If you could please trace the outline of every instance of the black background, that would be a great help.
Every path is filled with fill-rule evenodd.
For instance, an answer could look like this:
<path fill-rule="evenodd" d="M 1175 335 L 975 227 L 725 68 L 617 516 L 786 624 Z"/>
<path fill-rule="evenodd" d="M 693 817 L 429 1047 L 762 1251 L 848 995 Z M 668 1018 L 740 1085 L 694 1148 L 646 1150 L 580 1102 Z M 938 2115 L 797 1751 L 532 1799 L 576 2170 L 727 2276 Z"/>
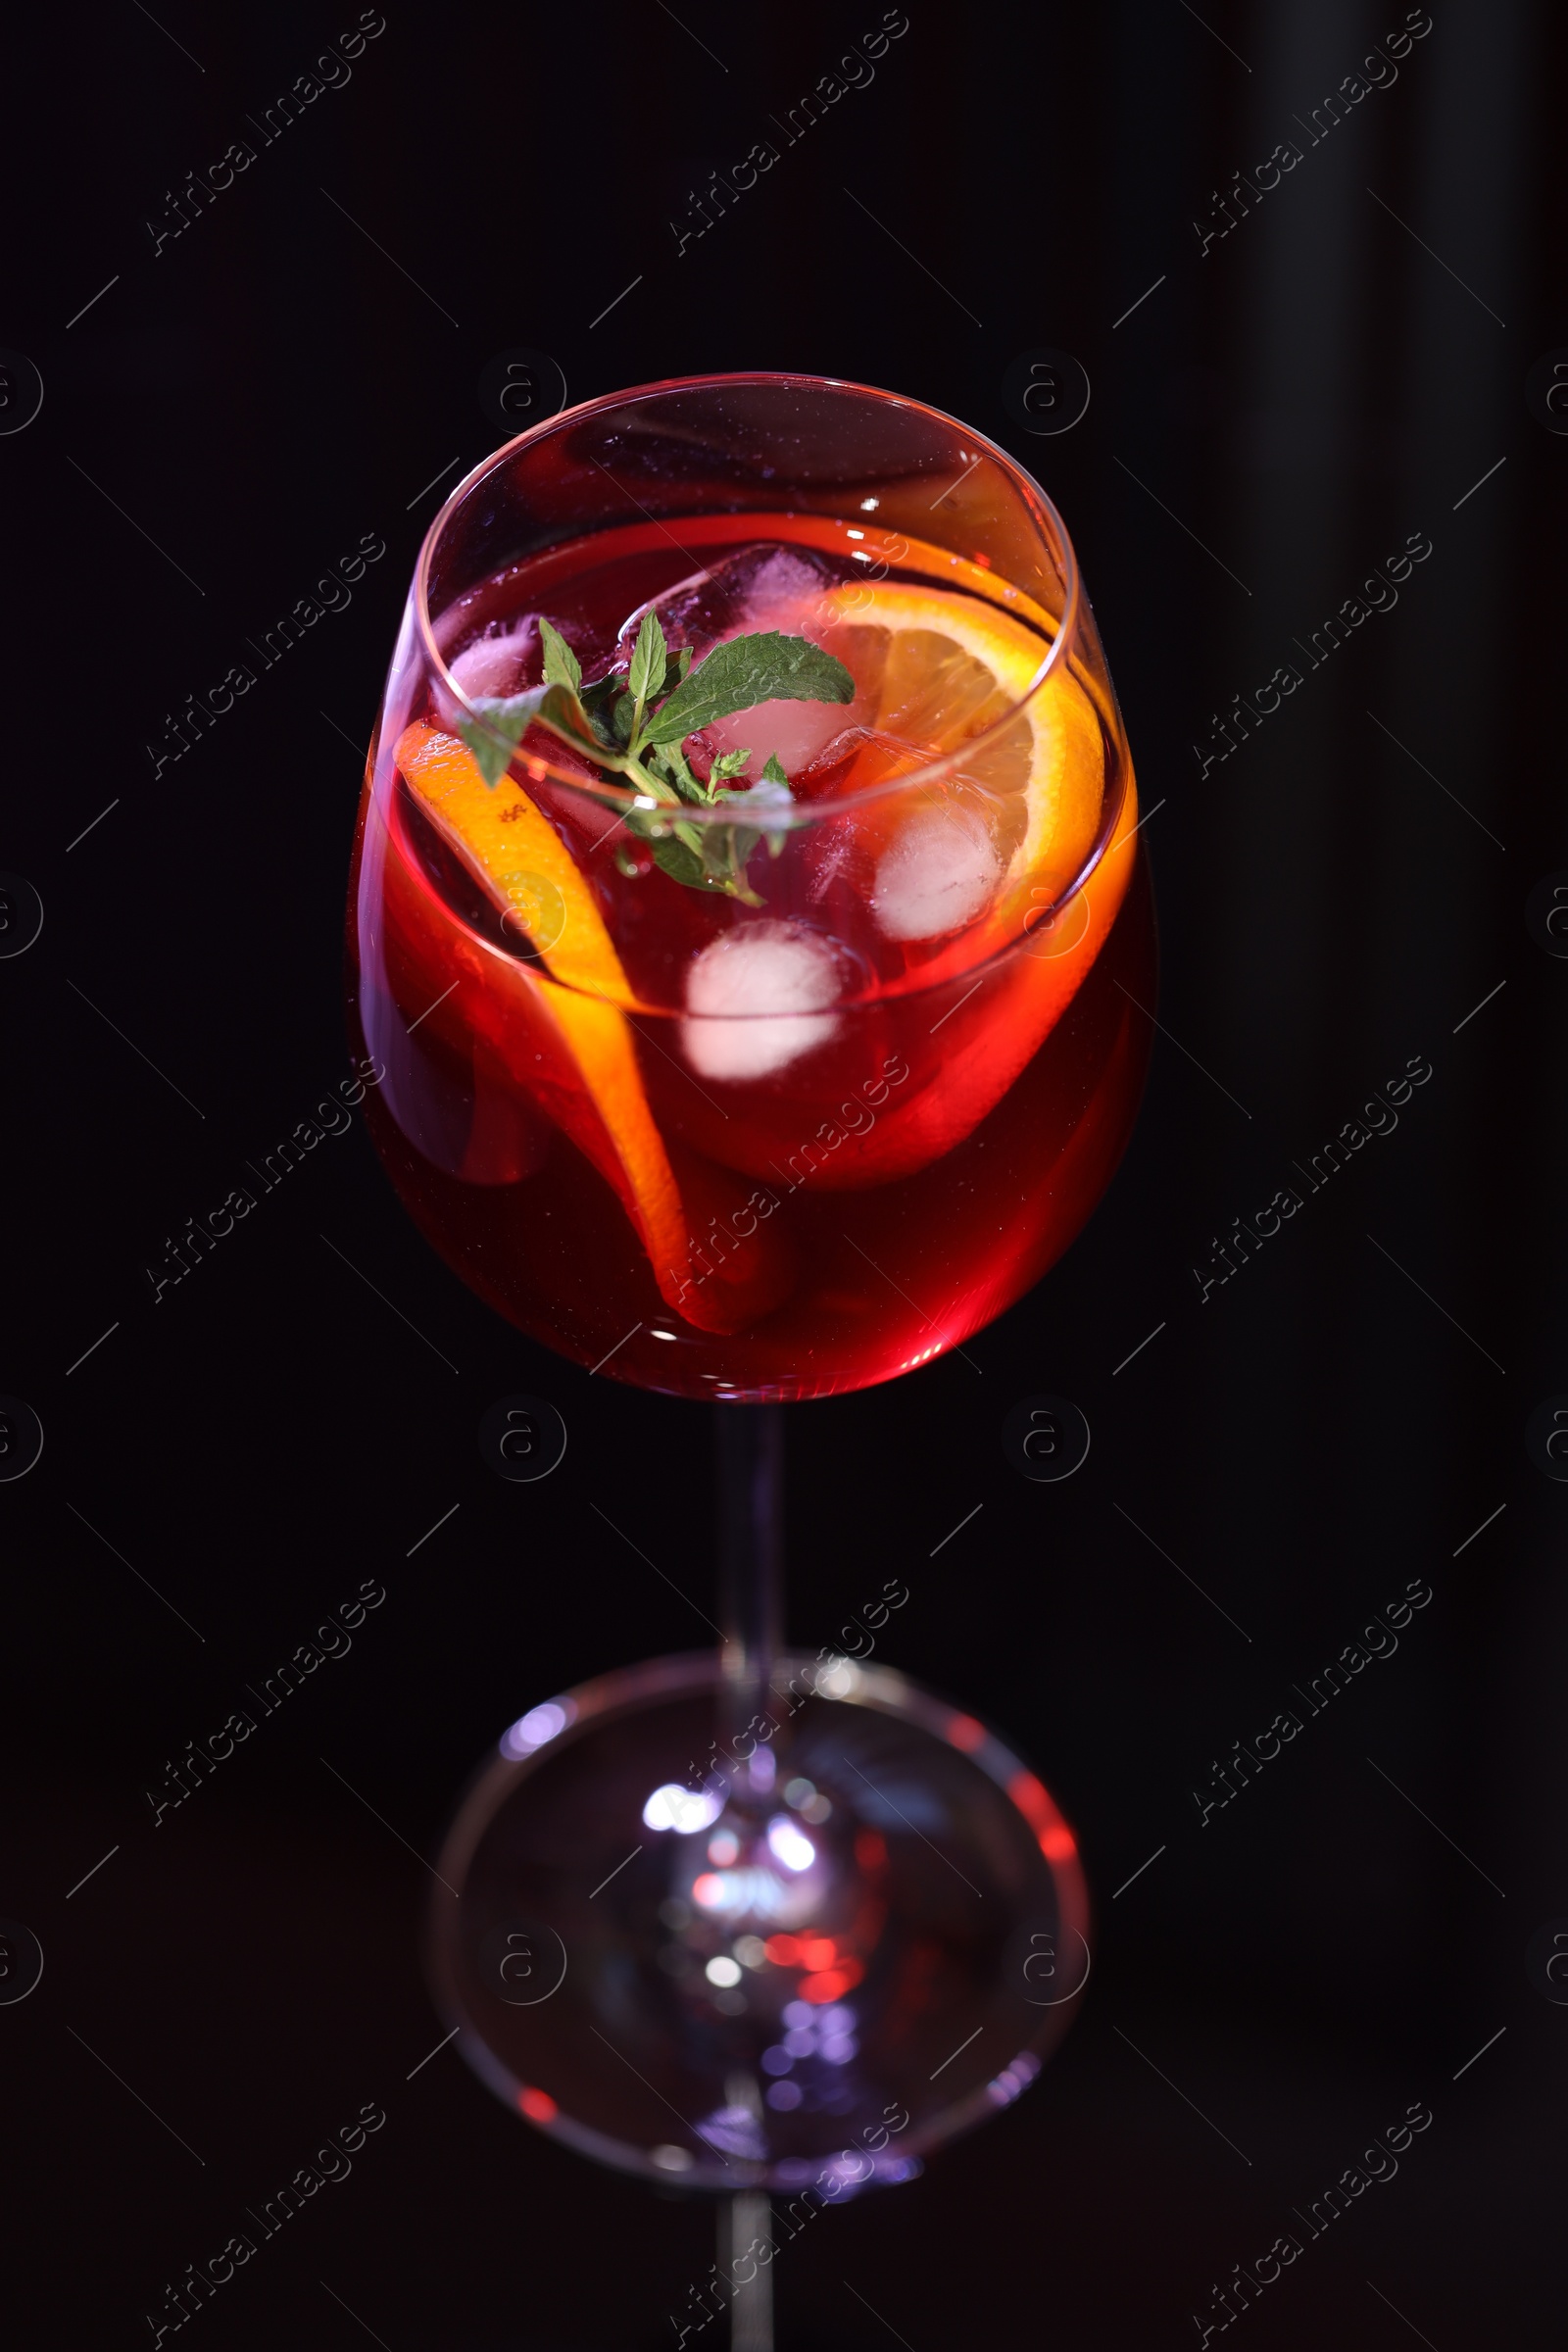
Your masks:
<path fill-rule="evenodd" d="M 1556 32 L 1544 0 L 1434 0 L 1432 30 L 1330 136 L 1298 126 L 1403 14 L 1321 0 L 983 11 L 910 1 L 908 31 L 712 230 L 678 255 L 669 220 L 880 21 L 875 7 L 388 8 L 351 75 L 267 147 L 247 127 L 355 13 L 127 5 L 38 19 L 32 66 L 9 75 L 6 342 L 43 372 L 43 411 L 0 449 L 11 597 L 3 859 L 42 893 L 43 934 L 1 971 L 10 1141 L 2 1387 L 42 1415 L 43 1459 L 0 1497 L 6 1544 L 2 1910 L 42 1939 L 39 1989 L 0 2015 L 8 2286 L 18 2342 L 76 2347 L 151 2341 L 142 2316 L 367 2099 L 389 2118 L 339 2183 L 191 2324 L 211 2346 L 653 2347 L 712 2257 L 709 2211 L 600 2175 L 522 2128 L 443 2052 L 416 1952 L 430 1849 L 471 1762 L 518 1708 L 600 1668 L 702 1642 L 700 1617 L 587 1507 L 596 1498 L 702 1611 L 711 1609 L 710 1433 L 701 1410 L 589 1381 L 491 1318 L 414 1235 L 355 1122 L 156 1307 L 145 1269 L 342 1075 L 341 902 L 363 751 L 418 542 L 445 491 L 499 439 L 475 393 L 486 361 L 516 343 L 554 355 L 575 399 L 666 374 L 776 365 L 891 385 L 957 413 L 1036 469 L 1075 534 L 1138 758 L 1162 925 L 1164 1036 L 1126 1164 L 1064 1263 L 959 1360 L 789 1417 L 792 1634 L 815 1645 L 889 1573 L 911 1588 L 889 1656 L 991 1719 L 1036 1762 L 1082 1834 L 1102 1934 L 1088 2009 L 1029 2098 L 906 2186 L 832 2217 L 777 2266 L 782 2345 L 1196 2342 L 1192 2314 L 1415 2100 L 1433 2127 L 1237 2324 L 1256 2346 L 1545 2343 L 1568 2021 L 1527 1979 L 1526 1942 L 1568 1905 L 1562 1851 L 1563 1509 L 1522 1444 L 1530 1408 L 1568 1382 L 1561 1345 L 1562 968 L 1526 932 L 1529 890 L 1567 858 L 1557 740 L 1568 452 L 1526 409 L 1527 369 L 1567 336 Z M 144 1790 L 368 1577 L 388 1594 L 340 1658 L 157 1829 Z M 146 744 L 367 531 L 389 553 L 212 735 L 155 778 Z M 1433 1601 L 1234 1805 L 1200 1825 L 1191 1791 L 1414 1578 Z M 1236 1279 L 1201 1301 L 1192 1269 L 1416 1054 L 1432 1080 Z M 1432 557 L 1236 756 L 1200 776 L 1193 745 L 1416 531 Z M 474 1443 L 487 1404 L 517 1388 L 554 1399 L 571 1431 L 563 1468 L 540 1487 L 503 1486 Z M 1095 1443 L 1068 1485 L 1026 1485 L 1000 1448 L 1007 1409 L 1042 1389 L 1079 1401 Z M 1094 398 L 1071 433 L 1032 439 L 1001 404 L 1008 362 L 1042 344 L 1080 358 Z M 1212 191 L 1292 137 L 1304 160 L 1204 255 Z M 243 137 L 257 162 L 160 251 L 170 194 Z"/>

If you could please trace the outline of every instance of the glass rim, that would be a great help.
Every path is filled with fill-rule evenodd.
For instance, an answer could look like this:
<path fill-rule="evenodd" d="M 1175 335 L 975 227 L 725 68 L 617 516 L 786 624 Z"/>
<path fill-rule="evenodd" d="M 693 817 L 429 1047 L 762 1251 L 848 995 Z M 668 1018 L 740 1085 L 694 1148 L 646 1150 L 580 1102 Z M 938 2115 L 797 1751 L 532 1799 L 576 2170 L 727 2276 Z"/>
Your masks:
<path fill-rule="evenodd" d="M 453 704 L 489 734 L 485 713 L 456 680 L 437 642 L 429 603 L 430 568 L 441 537 L 469 494 L 522 449 L 569 423 L 609 412 L 650 395 L 755 385 L 807 387 L 861 396 L 920 413 L 966 435 L 1020 489 L 1059 561 L 1065 604 L 1041 663 L 1025 692 L 986 728 L 956 749 L 899 775 L 825 802 L 771 806 L 743 818 L 735 802 L 710 808 L 683 804 L 679 819 L 700 825 L 744 822 L 760 831 L 786 833 L 953 780 L 977 753 L 992 745 L 1035 706 L 1077 635 L 1083 601 L 1081 575 L 1071 536 L 1055 504 L 1029 472 L 990 437 L 926 402 L 854 380 L 795 370 L 726 370 L 652 381 L 569 405 L 490 453 L 462 478 L 435 514 L 420 545 L 411 592 L 416 627 L 423 657 Z M 639 798 L 629 786 L 608 780 L 590 785 L 581 772 L 505 743 L 509 759 L 520 759 L 535 780 L 578 793 L 603 808 L 630 810 Z M 1095 839 L 1077 872 L 1064 883 L 1054 905 L 1061 906 L 1088 878 L 1111 840 L 1127 784 L 1123 760 L 1120 788 L 1106 798 Z"/>

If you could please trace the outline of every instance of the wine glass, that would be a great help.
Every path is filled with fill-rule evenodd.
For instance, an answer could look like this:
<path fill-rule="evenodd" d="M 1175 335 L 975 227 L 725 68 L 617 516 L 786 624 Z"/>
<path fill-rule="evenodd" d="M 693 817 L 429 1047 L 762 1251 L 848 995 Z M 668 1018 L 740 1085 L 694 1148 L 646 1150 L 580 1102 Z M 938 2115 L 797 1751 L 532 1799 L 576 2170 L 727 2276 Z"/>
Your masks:
<path fill-rule="evenodd" d="M 496 453 L 452 494 L 422 547 L 370 752 L 349 899 L 351 1024 L 376 1081 L 366 1105 L 381 1158 L 416 1224 L 453 1268 L 514 1324 L 596 1373 L 715 1404 L 724 1531 L 721 1650 L 626 1670 L 530 1704 L 505 1733 L 449 1832 L 430 1935 L 433 1984 L 468 2063 L 534 2125 L 623 2170 L 728 2195 L 731 2235 L 763 2232 L 766 2196 L 802 2191 L 808 2213 L 868 2181 L 906 2179 L 927 2149 L 1017 2095 L 1071 2014 L 1090 1968 L 1088 1900 L 1071 1832 L 1037 1778 L 977 1721 L 869 1656 L 903 1590 L 888 1581 L 814 1657 L 782 1644 L 781 1403 L 887 1381 L 958 1346 L 1036 1282 L 1089 1216 L 1127 1143 L 1148 1063 L 1155 941 L 1131 760 L 1066 529 L 1034 481 L 984 437 L 920 403 L 831 379 L 757 372 L 661 383 L 570 409 Z M 755 2256 L 735 2325 L 764 2342 L 766 2271 Z"/>

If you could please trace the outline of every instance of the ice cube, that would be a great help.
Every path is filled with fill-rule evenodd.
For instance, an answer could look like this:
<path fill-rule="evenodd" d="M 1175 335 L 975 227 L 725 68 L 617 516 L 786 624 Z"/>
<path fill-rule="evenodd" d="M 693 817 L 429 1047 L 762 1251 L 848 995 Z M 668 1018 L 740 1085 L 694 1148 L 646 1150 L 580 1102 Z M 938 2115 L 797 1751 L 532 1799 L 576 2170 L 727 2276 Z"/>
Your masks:
<path fill-rule="evenodd" d="M 537 615 L 528 613 L 502 634 L 484 634 L 466 647 L 450 663 L 451 674 L 459 687 L 468 698 L 509 695 L 519 688 L 537 640 Z"/>
<path fill-rule="evenodd" d="M 754 756 L 747 775 L 759 778 L 769 757 L 776 757 L 791 779 L 814 761 L 827 744 L 844 731 L 842 704 L 775 699 L 711 722 L 694 742 L 711 757 L 747 746 Z M 707 763 L 699 761 L 699 772 L 706 772 Z"/>
<path fill-rule="evenodd" d="M 807 634 L 818 601 L 833 581 L 833 574 L 819 562 L 785 546 L 765 551 L 748 550 L 724 566 L 729 592 L 744 608 L 743 626 L 749 630 L 779 630 L 789 634 Z"/>
<path fill-rule="evenodd" d="M 835 573 L 813 554 L 785 547 L 759 545 L 743 549 L 710 568 L 691 575 L 632 613 L 619 631 L 619 647 L 629 649 L 648 611 L 656 612 L 672 652 L 689 648 L 699 660 L 717 644 L 743 634 L 772 631 L 818 640 L 832 622 L 822 611 L 822 597 L 835 583 Z M 693 765 L 705 781 L 713 757 L 744 747 L 752 750 L 751 778 L 758 778 L 771 755 L 791 778 L 812 763 L 846 724 L 843 705 L 779 700 L 717 720 L 694 739 Z"/>
<path fill-rule="evenodd" d="M 837 788 L 848 783 L 850 765 L 872 739 L 872 730 L 852 716 L 856 706 L 851 705 L 852 723 L 844 726 L 845 710 L 841 705 L 838 710 L 841 731 L 820 747 L 808 772 L 793 780 L 809 799 L 817 797 L 829 787 Z M 917 755 L 909 764 L 919 763 Z"/>
<path fill-rule="evenodd" d="M 874 884 L 874 864 L 860 829 L 853 818 L 826 821 L 808 828 L 801 837 L 800 856 L 808 901 L 819 906 L 849 898 L 851 921 L 860 918 Z"/>
<path fill-rule="evenodd" d="M 910 942 L 940 938 L 960 928 L 978 915 L 994 895 L 1002 878 L 1002 862 L 985 822 L 971 813 L 926 808 L 909 816 L 878 860 L 871 898 L 873 916 L 886 937 Z"/>
<path fill-rule="evenodd" d="M 687 1016 L 682 1023 L 682 1043 L 691 1064 L 702 1076 L 718 1081 L 744 1081 L 770 1075 L 831 1038 L 839 1026 L 838 1014 L 828 1009 L 842 992 L 839 960 L 830 942 L 795 921 L 764 919 L 740 925 L 715 939 L 695 957 L 687 975 Z"/>
<path fill-rule="evenodd" d="M 649 610 L 656 612 L 672 651 L 690 647 L 695 656 L 735 635 L 771 630 L 815 638 L 822 624 L 817 611 L 824 594 L 837 583 L 835 573 L 810 552 L 764 544 L 745 548 L 712 566 L 694 573 L 637 609 L 621 626 L 617 643 L 628 652 Z"/>

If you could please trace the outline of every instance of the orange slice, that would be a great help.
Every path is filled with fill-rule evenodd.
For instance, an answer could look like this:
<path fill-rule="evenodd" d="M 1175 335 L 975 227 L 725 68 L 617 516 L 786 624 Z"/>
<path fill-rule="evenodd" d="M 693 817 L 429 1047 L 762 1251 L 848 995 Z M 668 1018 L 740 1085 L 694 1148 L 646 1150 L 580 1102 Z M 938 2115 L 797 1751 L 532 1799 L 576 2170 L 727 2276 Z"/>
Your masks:
<path fill-rule="evenodd" d="M 891 808 L 873 821 L 894 849 L 899 828 L 949 817 L 957 825 L 984 825 L 995 854 L 998 881 L 986 914 L 987 954 L 1020 924 L 1033 896 L 1065 889 L 1086 859 L 1099 831 L 1104 793 L 1104 745 L 1094 704 L 1069 666 L 1058 666 L 1020 710 L 1049 648 L 1044 638 L 996 607 L 949 590 L 895 583 L 849 582 L 828 600 L 836 617 L 827 640 L 854 670 L 863 695 L 874 696 L 876 737 L 851 768 L 843 788 L 848 794 L 976 744 L 942 784 L 909 794 L 907 806 Z M 978 961 L 971 935 L 962 959 Z M 991 741 L 975 740 L 1004 721 Z"/>
<path fill-rule="evenodd" d="M 396 764 L 452 848 L 546 961 L 549 979 L 506 956 L 491 951 L 466 1008 L 469 1018 L 497 1032 L 486 1040 L 615 1190 L 637 1231 L 665 1303 L 701 1330 L 733 1331 L 758 1304 L 696 1265 L 681 1194 L 646 1097 L 632 1031 L 621 1007 L 635 999 L 586 879 L 546 818 L 510 777 L 492 792 L 461 739 L 416 722 L 405 730 L 396 747 Z"/>

